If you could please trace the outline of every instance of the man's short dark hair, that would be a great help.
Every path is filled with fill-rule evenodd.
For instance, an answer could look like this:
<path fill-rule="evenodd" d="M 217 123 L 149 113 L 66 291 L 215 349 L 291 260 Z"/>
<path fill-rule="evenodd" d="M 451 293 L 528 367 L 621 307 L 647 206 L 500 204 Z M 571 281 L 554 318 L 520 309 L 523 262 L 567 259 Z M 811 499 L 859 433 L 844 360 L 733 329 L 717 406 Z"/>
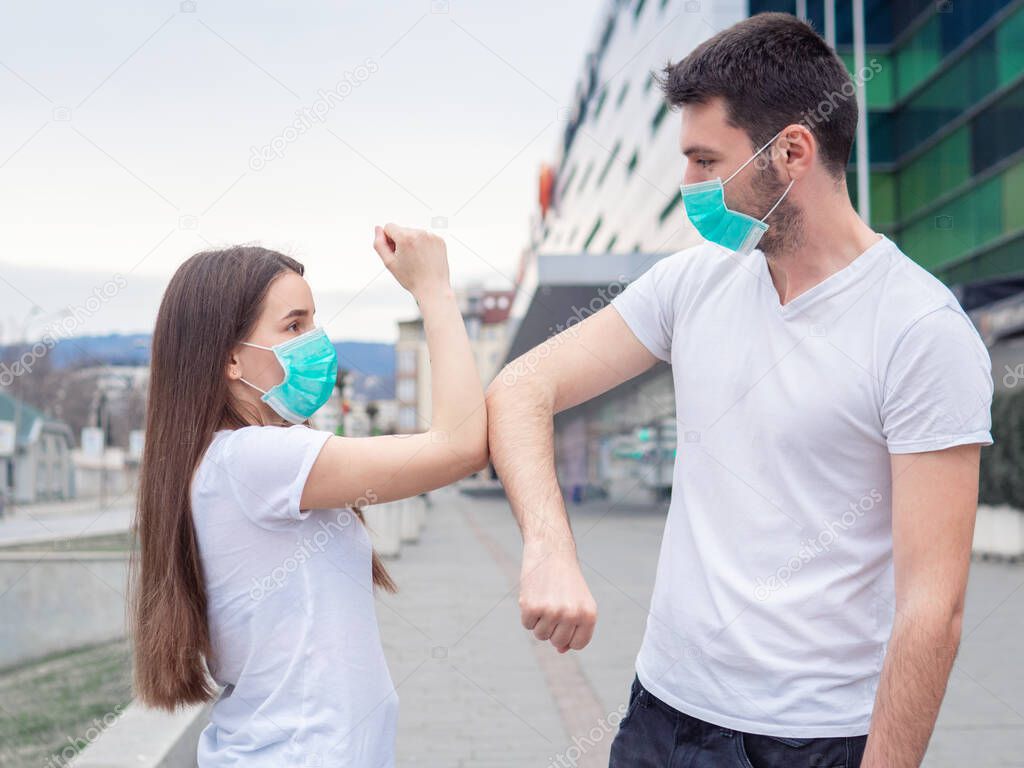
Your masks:
<path fill-rule="evenodd" d="M 843 178 L 849 160 L 858 118 L 855 86 L 843 63 L 829 46 L 808 24 L 787 13 L 762 13 L 741 21 L 709 38 L 676 64 L 669 63 L 657 79 L 668 102 L 673 106 L 707 102 L 714 97 L 722 97 L 730 123 L 745 131 L 758 149 L 788 124 L 802 123 L 812 132 L 818 144 L 823 165 L 837 178 Z"/>

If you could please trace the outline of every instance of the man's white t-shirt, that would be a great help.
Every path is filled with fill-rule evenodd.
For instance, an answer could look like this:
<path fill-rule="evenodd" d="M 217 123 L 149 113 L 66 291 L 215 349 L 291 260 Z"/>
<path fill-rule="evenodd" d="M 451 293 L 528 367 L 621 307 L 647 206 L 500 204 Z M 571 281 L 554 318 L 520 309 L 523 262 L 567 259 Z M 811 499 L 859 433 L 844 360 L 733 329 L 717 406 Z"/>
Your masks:
<path fill-rule="evenodd" d="M 890 454 L 930 451 L 968 443 L 990 444 L 991 362 L 982 340 L 950 291 L 884 236 L 850 264 L 782 306 L 761 250 L 741 256 L 707 243 L 663 258 L 611 301 L 640 342 L 673 369 L 678 441 L 671 498 L 644 640 L 636 662 L 637 677 L 649 691 L 678 710 L 733 730 L 788 737 L 852 736 L 866 734 L 894 613 Z"/>
<path fill-rule="evenodd" d="M 371 542 L 363 523 L 349 509 L 299 510 L 299 502 L 308 473 L 331 433 L 299 426 L 255 426 L 217 431 L 192 480 L 192 507 L 204 575 L 213 658 L 208 660 L 212 677 L 226 688 L 213 707 L 211 721 L 201 734 L 197 756 L 198 766 L 336 766 L 378 768 L 393 765 L 398 703 L 380 641 L 372 587 Z"/>

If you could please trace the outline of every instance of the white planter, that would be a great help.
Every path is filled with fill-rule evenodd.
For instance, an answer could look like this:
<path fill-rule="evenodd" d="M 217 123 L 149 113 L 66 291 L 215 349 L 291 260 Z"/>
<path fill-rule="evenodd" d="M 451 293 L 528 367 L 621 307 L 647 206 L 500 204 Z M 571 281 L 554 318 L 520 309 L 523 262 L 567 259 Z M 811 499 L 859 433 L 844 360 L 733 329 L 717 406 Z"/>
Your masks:
<path fill-rule="evenodd" d="M 401 505 L 402 527 L 401 537 L 403 542 L 413 543 L 419 540 L 424 517 L 423 512 L 424 503 L 421 497 L 417 496 L 401 500 L 397 503 Z"/>
<path fill-rule="evenodd" d="M 364 515 L 375 549 L 382 557 L 395 558 L 400 555 L 401 547 L 401 511 L 396 502 L 391 502 L 371 506 L 364 508 Z"/>
<path fill-rule="evenodd" d="M 1005 505 L 996 507 L 979 505 L 972 548 L 976 554 L 1006 558 L 1024 557 L 1024 511 Z"/>

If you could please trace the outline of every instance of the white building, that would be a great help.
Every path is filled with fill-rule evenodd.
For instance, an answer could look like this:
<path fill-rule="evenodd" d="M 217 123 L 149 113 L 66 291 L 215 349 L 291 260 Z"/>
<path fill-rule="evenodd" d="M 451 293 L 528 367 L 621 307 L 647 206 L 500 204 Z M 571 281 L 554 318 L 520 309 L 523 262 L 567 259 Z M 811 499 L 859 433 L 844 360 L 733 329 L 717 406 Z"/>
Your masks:
<path fill-rule="evenodd" d="M 458 303 L 466 325 L 467 333 L 481 380 L 485 386 L 491 381 L 503 362 L 509 342 L 508 319 L 514 295 L 512 291 L 488 290 L 479 285 L 472 285 L 457 292 Z M 429 356 L 421 318 L 399 322 L 399 337 L 395 346 L 396 372 L 397 432 L 412 433 L 426 430 L 430 426 L 431 403 L 431 386 Z"/>
<path fill-rule="evenodd" d="M 8 500 L 19 503 L 67 499 L 75 497 L 75 485 L 71 454 L 73 445 L 73 437 L 70 429 L 65 423 L 49 418 L 35 408 L 0 391 L 0 491 Z"/>
<path fill-rule="evenodd" d="M 668 108 L 651 74 L 687 55 L 702 40 L 749 15 L 746 0 L 612 0 L 601 13 L 594 42 L 564 117 L 564 132 L 548 166 L 541 171 L 539 208 L 530 223 L 529 246 L 524 250 L 510 324 L 515 329 L 504 359 L 510 361 L 555 333 L 604 307 L 626 284 L 650 268 L 660 258 L 700 242 L 683 211 L 679 189 L 685 168 L 679 147 L 679 116 Z M 676 441 L 671 369 L 660 363 L 645 374 L 603 396 L 556 416 L 556 458 L 560 483 L 576 498 L 593 491 L 637 499 L 664 495 L 670 486 Z"/>

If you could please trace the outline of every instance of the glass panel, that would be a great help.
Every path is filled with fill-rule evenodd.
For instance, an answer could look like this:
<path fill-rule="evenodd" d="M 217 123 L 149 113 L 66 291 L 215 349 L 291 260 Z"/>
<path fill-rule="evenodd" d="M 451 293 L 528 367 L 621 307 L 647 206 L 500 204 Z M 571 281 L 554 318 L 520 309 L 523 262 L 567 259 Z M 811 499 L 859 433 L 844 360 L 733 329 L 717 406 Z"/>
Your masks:
<path fill-rule="evenodd" d="M 1019 76 L 1024 69 L 1024 8 L 1016 12 L 998 27 L 995 33 L 996 37 L 998 80 L 1000 85 L 1005 84 Z"/>
<path fill-rule="evenodd" d="M 1021 162 L 1001 174 L 1003 185 L 1003 211 L 1002 215 L 1004 233 L 1009 233 L 1020 230 L 1024 230 L 1024 162 Z"/>
<path fill-rule="evenodd" d="M 870 109 L 888 108 L 893 104 L 894 72 L 895 68 L 892 59 L 889 54 L 878 52 L 872 52 L 866 55 L 866 70 L 862 79 L 865 84 L 867 91 L 867 104 Z M 854 70 L 854 58 L 852 52 L 843 52 L 841 57 L 848 71 L 856 84 L 858 79 Z"/>
<path fill-rule="evenodd" d="M 928 203 L 967 181 L 971 176 L 968 129 L 961 127 L 900 171 L 898 184 L 900 213 L 904 217 L 908 217 Z"/>
<path fill-rule="evenodd" d="M 940 32 L 938 16 L 932 18 L 914 33 L 912 37 L 897 52 L 895 57 L 896 67 L 896 92 L 897 98 L 903 97 L 916 86 L 923 82 L 938 65 L 941 59 L 939 36 Z"/>
<path fill-rule="evenodd" d="M 977 115 L 971 122 L 972 135 L 973 171 L 976 174 L 994 165 L 1006 157 L 1024 148 L 1024 132 L 1021 128 L 1024 123 L 1024 84 L 1014 89 Z"/>
<path fill-rule="evenodd" d="M 899 238 L 903 250 L 913 259 L 927 268 L 933 269 L 956 259 L 962 255 L 1002 235 L 1002 181 L 998 177 L 988 181 L 933 211 L 902 231 Z"/>
<path fill-rule="evenodd" d="M 898 211 L 896 191 L 896 179 L 895 174 L 872 170 L 870 175 L 871 227 L 881 230 L 889 230 L 898 222 L 897 215 Z M 848 194 L 854 209 L 858 207 L 857 174 L 853 171 L 848 171 L 846 177 Z"/>
<path fill-rule="evenodd" d="M 952 284 L 988 278 L 1024 274 L 1024 235 L 989 251 L 979 255 L 967 262 L 938 272 L 939 277 L 948 284 Z"/>
<path fill-rule="evenodd" d="M 895 178 L 893 174 L 875 171 L 870 173 L 870 186 L 871 218 L 872 224 L 876 223 L 880 226 L 891 225 L 897 221 L 897 204 Z"/>

